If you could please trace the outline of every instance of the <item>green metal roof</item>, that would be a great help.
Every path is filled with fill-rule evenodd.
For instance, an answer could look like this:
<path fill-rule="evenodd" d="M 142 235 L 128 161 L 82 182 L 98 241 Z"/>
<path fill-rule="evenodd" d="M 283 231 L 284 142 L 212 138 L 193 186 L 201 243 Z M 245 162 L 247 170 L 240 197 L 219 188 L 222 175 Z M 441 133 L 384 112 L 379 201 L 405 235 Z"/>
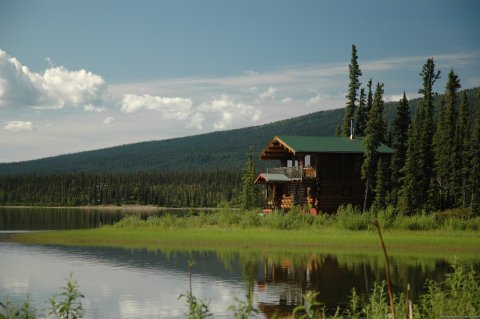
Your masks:
<path fill-rule="evenodd" d="M 346 137 L 330 137 L 308 136 L 277 136 L 276 138 L 295 153 L 364 153 L 363 138 L 353 138 L 352 140 Z M 380 153 L 390 154 L 394 151 L 382 143 L 377 150 Z"/>

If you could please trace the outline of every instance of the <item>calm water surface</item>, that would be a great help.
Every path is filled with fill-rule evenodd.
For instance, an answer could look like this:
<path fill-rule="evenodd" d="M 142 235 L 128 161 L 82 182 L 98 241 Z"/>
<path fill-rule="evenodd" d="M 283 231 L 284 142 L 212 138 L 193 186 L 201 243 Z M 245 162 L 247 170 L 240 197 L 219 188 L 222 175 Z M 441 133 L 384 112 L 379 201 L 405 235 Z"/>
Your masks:
<path fill-rule="evenodd" d="M 16 219 L 12 211 L 0 208 L 1 231 L 0 238 L 0 300 L 4 301 L 8 297 L 19 304 L 28 293 L 39 314 L 47 314 L 47 300 L 65 284 L 65 279 L 72 273 L 86 297 L 84 303 L 87 318 L 184 318 L 187 309 L 185 299 L 178 300 L 178 296 L 187 292 L 189 285 L 188 261 L 192 259 L 195 263 L 192 269 L 192 288 L 195 296 L 209 303 L 209 308 L 216 318 L 229 317 L 228 307 L 244 297 L 250 286 L 254 292 L 254 302 L 259 311 L 258 318 L 268 318 L 275 312 L 288 313 L 301 302 L 301 296 L 308 290 L 320 291 L 321 300 L 331 309 L 347 303 L 352 287 L 356 288 L 364 298 L 375 281 L 381 281 L 384 277 L 382 257 L 368 255 L 324 254 L 320 251 L 299 254 L 285 253 L 270 253 L 250 251 L 215 252 L 155 251 L 112 248 L 94 248 L 30 245 L 16 243 L 8 241 L 8 229 L 56 229 L 52 225 L 52 216 L 57 216 L 59 228 L 80 228 L 86 225 L 86 220 L 104 223 L 114 222 L 115 213 L 107 217 L 101 217 L 102 212 L 83 211 L 85 216 L 78 216 L 83 212 L 79 209 L 68 218 L 54 210 L 18 212 L 20 218 Z M 402 257 L 391 259 L 392 279 L 396 290 L 401 291 L 409 282 L 415 294 L 422 291 L 425 279 L 441 280 L 444 274 L 449 271 L 448 261 L 440 259 Z M 24 218 L 31 227 L 27 227 L 17 220 Z M 479 260 L 468 261 L 479 269 Z M 13 224 L 7 225 L 6 220 L 13 220 Z M 80 225 L 74 225 L 73 220 L 78 220 Z M 119 212 L 118 219 L 124 213 Z M 41 215 L 47 220 L 41 221 Z"/>

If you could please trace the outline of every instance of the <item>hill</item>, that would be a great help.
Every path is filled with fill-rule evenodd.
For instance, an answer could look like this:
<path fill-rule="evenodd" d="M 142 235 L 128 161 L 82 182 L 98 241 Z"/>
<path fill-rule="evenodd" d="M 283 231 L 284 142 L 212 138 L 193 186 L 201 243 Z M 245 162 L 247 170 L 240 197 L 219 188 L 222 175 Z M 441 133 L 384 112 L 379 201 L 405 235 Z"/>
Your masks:
<path fill-rule="evenodd" d="M 251 148 L 255 155 L 276 135 L 307 135 L 328 136 L 334 135 L 336 126 L 342 123 L 343 109 L 321 111 L 298 117 L 263 125 L 232 130 L 216 132 L 193 136 L 157 141 L 151 141 L 131 144 L 85 152 L 63 155 L 36 160 L 12 163 L 0 164 L 0 175 L 38 174 L 88 172 L 100 173 L 107 172 L 166 171 L 188 172 L 194 170 L 200 171 L 215 170 L 235 170 L 243 168 L 247 151 Z M 397 102 L 390 102 L 385 104 L 385 116 L 388 123 L 393 119 Z M 479 88 L 467 90 L 470 105 L 474 104 L 475 93 Z M 411 109 L 415 111 L 420 99 L 410 101 Z M 265 163 L 257 162 L 257 167 L 261 168 Z M 442 97 L 438 95 L 437 100 L 437 105 Z"/>

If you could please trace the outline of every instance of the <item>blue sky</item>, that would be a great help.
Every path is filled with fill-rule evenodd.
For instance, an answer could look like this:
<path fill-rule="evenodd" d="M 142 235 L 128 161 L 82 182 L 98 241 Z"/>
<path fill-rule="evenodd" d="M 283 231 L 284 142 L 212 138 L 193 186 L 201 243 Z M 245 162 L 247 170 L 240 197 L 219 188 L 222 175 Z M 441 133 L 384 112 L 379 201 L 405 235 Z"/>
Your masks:
<path fill-rule="evenodd" d="M 397 100 L 404 90 L 410 98 L 416 97 L 421 80 L 418 74 L 427 58 L 432 57 L 444 75 L 434 88 L 438 92 L 444 92 L 446 75 L 452 67 L 460 77 L 463 89 L 480 85 L 480 23 L 478 17 L 480 2 L 463 0 L 370 1 L 254 0 L 90 1 L 0 1 L 0 162 L 19 161 L 140 141 L 161 139 L 262 124 L 322 110 L 343 107 L 348 83 L 348 68 L 352 42 L 357 45 L 363 85 L 370 79 L 385 83 L 385 101 Z"/>

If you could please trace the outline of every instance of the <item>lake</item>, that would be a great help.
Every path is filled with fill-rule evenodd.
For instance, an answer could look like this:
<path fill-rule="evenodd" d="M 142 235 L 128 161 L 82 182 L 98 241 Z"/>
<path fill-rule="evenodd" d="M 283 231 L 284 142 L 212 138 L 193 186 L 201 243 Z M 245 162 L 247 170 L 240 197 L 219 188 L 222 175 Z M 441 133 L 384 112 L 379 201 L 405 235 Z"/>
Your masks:
<path fill-rule="evenodd" d="M 268 318 L 274 313 L 291 313 L 292 309 L 301 302 L 302 294 L 310 290 L 320 291 L 321 301 L 330 309 L 346 304 L 353 287 L 365 298 L 375 281 L 380 282 L 385 278 L 382 255 L 349 254 L 325 254 L 320 251 L 297 253 L 269 253 L 253 251 L 247 249 L 234 251 L 158 251 L 89 247 L 70 247 L 20 244 L 8 240 L 8 233 L 17 230 L 67 229 L 92 227 L 114 222 L 130 212 L 122 210 L 44 209 L 0 208 L 0 301 L 5 301 L 7 297 L 18 304 L 28 295 L 39 314 L 47 314 L 47 300 L 65 284 L 65 280 L 71 272 L 85 298 L 83 302 L 87 318 L 184 318 L 187 310 L 186 300 L 177 298 L 182 294 L 187 294 L 189 287 L 189 260 L 193 261 L 191 282 L 194 295 L 209 304 L 209 310 L 218 318 L 231 316 L 228 307 L 244 299 L 249 289 L 253 289 L 255 306 L 259 311 L 258 318 Z M 390 259 L 392 279 L 396 292 L 402 291 L 409 282 L 415 298 L 422 290 L 426 279 L 441 280 L 448 271 L 452 256 L 445 259 L 412 257 L 405 256 Z M 165 212 L 151 211 L 137 211 L 136 214 L 160 214 Z M 466 261 L 480 269 L 479 259 Z"/>

